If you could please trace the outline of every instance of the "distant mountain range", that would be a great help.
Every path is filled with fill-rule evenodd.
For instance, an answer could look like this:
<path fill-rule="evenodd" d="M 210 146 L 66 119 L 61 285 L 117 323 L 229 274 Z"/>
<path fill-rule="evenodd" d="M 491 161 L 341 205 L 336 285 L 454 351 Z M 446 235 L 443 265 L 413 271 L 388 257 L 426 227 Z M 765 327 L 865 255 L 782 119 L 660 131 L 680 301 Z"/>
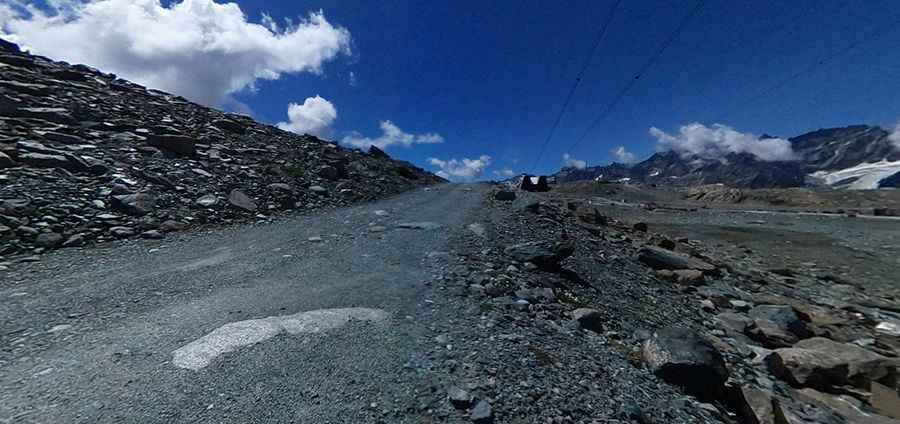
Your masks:
<path fill-rule="evenodd" d="M 749 153 L 731 153 L 716 159 L 681 154 L 671 150 L 656 153 L 644 161 L 633 164 L 616 163 L 579 169 L 568 167 L 553 175 L 557 182 L 587 180 L 610 181 L 627 181 L 661 185 L 688 186 L 719 183 L 738 188 L 767 188 L 813 186 L 824 186 L 840 189 L 870 189 L 900 186 L 900 150 L 889 138 L 890 132 L 878 126 L 857 125 L 839 128 L 822 129 L 787 139 L 799 159 L 792 161 L 763 161 Z M 760 138 L 774 138 L 769 135 Z"/>

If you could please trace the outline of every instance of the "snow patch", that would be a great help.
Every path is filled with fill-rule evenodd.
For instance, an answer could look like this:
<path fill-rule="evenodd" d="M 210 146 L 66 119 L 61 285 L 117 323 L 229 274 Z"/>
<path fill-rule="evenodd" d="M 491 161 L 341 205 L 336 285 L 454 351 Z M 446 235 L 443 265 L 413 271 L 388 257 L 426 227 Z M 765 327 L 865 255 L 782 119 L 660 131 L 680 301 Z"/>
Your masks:
<path fill-rule="evenodd" d="M 853 182 L 849 184 L 846 188 L 856 190 L 877 189 L 880 181 L 900 171 L 900 161 L 889 162 L 885 158 L 881 161 L 873 163 L 864 163 L 848 168 L 836 171 L 819 171 L 809 175 L 812 177 L 823 180 L 826 184 L 831 185 L 847 179 L 856 178 Z"/>
<path fill-rule="evenodd" d="M 387 318 L 387 313 L 381 309 L 358 308 L 316 310 L 289 315 L 271 317 L 234 322 L 226 324 L 198 339 L 174 351 L 172 363 L 178 367 L 196 371 L 207 366 L 217 357 L 223 354 L 234 351 L 241 347 L 256 344 L 272 338 L 283 332 L 293 335 L 304 333 L 318 333 L 340 327 L 346 324 L 352 319 L 363 321 L 381 321 Z"/>

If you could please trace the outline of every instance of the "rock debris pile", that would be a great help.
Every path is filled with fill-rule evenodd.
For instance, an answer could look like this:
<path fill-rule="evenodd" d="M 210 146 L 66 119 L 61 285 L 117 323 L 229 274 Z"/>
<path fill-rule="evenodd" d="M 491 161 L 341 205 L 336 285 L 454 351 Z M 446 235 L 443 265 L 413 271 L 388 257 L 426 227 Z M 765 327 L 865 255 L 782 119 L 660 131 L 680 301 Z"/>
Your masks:
<path fill-rule="evenodd" d="M 283 211 L 335 207 L 380 197 L 444 180 L 407 163 L 395 160 L 375 147 L 367 154 L 357 150 L 349 150 L 311 136 L 286 132 L 243 116 L 225 113 L 117 78 L 82 65 L 72 65 L 21 52 L 16 45 L 0 40 L 0 257 L 30 258 L 47 250 L 133 237 L 162 238 L 166 233 L 199 226 L 235 223 Z"/>
<path fill-rule="evenodd" d="M 644 223 L 625 222 L 609 217 L 588 202 L 498 189 L 484 200 L 489 210 L 478 225 L 487 229 L 463 240 L 458 262 L 447 270 L 448 278 L 441 284 L 455 285 L 461 304 L 479 305 L 470 323 L 463 313 L 457 329 L 438 329 L 469 353 L 444 376 L 448 390 L 447 417 L 459 417 L 452 410 L 472 411 L 471 398 L 490 402 L 493 415 L 503 422 L 717 422 L 798 424 L 803 423 L 900 423 L 897 411 L 900 368 L 900 309 L 896 297 L 801 270 L 763 270 L 690 239 L 671 240 Z"/>

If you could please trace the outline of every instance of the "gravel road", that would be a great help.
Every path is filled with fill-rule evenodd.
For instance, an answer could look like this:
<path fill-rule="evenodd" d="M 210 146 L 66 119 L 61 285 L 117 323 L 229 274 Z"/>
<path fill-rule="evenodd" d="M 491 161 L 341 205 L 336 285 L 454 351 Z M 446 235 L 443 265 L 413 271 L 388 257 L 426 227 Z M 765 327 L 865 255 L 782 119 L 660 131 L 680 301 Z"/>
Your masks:
<path fill-rule="evenodd" d="M 407 193 L 379 202 L 318 214 L 283 218 L 276 221 L 183 236 L 162 242 L 137 241 L 78 251 L 70 249 L 47 255 L 42 262 L 24 265 L 5 274 L 0 285 L 0 347 L 0 422 L 243 422 L 370 422 L 383 415 L 392 398 L 416 398 L 417 384 L 401 371 L 416 360 L 415 342 L 427 325 L 416 317 L 431 303 L 427 298 L 429 274 L 424 263 L 446 249 L 452 234 L 465 230 L 484 193 L 484 186 L 444 186 Z"/>

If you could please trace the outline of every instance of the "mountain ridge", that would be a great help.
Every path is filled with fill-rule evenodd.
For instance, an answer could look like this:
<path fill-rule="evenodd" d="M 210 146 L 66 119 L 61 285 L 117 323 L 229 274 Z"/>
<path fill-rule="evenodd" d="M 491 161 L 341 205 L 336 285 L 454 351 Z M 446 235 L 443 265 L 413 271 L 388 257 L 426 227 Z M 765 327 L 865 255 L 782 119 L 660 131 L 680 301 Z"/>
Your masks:
<path fill-rule="evenodd" d="M 693 154 L 682 154 L 672 150 L 658 151 L 645 160 L 634 164 L 615 163 L 578 169 L 570 167 L 563 168 L 553 176 L 558 183 L 585 180 L 639 182 L 649 184 L 679 186 L 718 184 L 741 188 L 829 187 L 839 189 L 867 189 L 895 187 L 900 179 L 900 150 L 889 140 L 890 132 L 882 127 L 862 124 L 815 130 L 787 139 L 799 159 L 792 161 L 763 161 L 749 153 L 731 153 L 713 159 Z M 760 139 L 775 137 L 765 134 Z"/>

